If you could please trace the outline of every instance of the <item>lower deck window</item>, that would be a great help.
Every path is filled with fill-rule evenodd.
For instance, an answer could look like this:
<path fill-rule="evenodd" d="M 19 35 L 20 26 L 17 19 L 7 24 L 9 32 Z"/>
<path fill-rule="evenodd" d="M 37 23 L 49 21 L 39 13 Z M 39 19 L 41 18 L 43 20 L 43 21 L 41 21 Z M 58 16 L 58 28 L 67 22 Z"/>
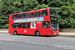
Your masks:
<path fill-rule="evenodd" d="M 22 23 L 22 28 L 27 28 L 27 23 Z"/>
<path fill-rule="evenodd" d="M 43 28 L 49 28 L 50 26 L 49 22 L 43 22 Z"/>
<path fill-rule="evenodd" d="M 21 23 L 19 23 L 19 28 L 21 28 Z"/>
<path fill-rule="evenodd" d="M 18 23 L 12 24 L 12 28 L 30 28 L 30 22 L 28 23 Z"/>
<path fill-rule="evenodd" d="M 12 23 L 12 27 L 13 29 L 13 25 Z"/>
<path fill-rule="evenodd" d="M 18 24 L 14 24 L 14 28 L 18 28 Z"/>
<path fill-rule="evenodd" d="M 27 26 L 27 28 L 30 28 L 30 23 L 28 23 Z"/>

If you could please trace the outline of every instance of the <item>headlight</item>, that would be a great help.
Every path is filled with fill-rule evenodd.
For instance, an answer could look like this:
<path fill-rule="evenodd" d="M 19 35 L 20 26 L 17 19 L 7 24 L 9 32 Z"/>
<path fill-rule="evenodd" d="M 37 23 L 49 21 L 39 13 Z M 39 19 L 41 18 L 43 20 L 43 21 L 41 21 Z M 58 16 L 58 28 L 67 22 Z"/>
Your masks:
<path fill-rule="evenodd" d="M 50 30 L 51 33 L 54 32 Z"/>

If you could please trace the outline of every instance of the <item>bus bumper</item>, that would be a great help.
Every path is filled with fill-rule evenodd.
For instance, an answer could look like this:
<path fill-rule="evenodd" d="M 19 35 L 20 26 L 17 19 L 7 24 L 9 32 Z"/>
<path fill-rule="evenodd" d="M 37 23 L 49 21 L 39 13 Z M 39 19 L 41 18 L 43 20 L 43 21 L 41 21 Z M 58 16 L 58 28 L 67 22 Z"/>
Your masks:
<path fill-rule="evenodd" d="M 51 31 L 50 30 L 49 35 L 59 35 L 59 31 Z"/>

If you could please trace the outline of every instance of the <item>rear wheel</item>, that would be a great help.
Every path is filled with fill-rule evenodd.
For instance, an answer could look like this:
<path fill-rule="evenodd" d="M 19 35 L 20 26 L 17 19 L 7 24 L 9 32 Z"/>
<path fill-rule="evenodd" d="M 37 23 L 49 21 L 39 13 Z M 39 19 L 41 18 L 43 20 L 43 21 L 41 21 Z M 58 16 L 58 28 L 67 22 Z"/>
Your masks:
<path fill-rule="evenodd" d="M 39 36 L 40 34 L 39 30 L 38 32 L 37 30 L 35 33 L 36 36 Z"/>
<path fill-rule="evenodd" d="M 17 31 L 14 31 L 14 35 L 17 35 Z"/>

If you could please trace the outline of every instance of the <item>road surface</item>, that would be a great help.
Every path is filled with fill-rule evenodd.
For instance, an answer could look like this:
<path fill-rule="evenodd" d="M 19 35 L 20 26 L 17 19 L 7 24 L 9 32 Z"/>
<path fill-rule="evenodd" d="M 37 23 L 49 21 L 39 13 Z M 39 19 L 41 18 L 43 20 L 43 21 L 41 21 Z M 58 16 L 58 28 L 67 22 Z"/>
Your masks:
<path fill-rule="evenodd" d="M 2 34 L 1 32 L 0 37 L 0 50 L 75 50 L 75 37 L 63 37 L 59 36 L 55 37 L 49 37 L 39 36 L 35 36 L 21 35 L 16 35 L 6 34 Z"/>

